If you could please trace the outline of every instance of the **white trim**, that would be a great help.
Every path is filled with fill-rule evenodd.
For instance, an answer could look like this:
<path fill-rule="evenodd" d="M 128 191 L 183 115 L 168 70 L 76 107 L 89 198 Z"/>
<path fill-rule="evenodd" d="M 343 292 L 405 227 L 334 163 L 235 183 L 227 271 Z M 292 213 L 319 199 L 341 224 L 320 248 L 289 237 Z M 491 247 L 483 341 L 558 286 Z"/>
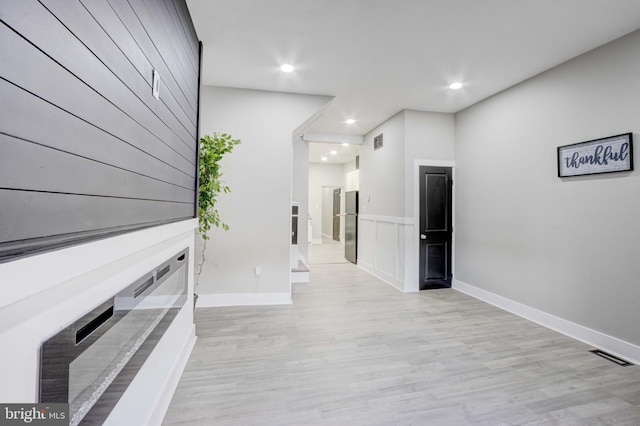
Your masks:
<path fill-rule="evenodd" d="M 417 266 L 413 261 L 413 253 L 412 253 L 417 227 L 413 224 L 404 224 L 404 230 L 399 232 L 398 237 L 400 237 L 400 232 L 404 232 L 404 247 L 402 252 L 404 253 L 404 289 L 403 291 L 407 293 L 419 291 L 419 282 Z"/>
<path fill-rule="evenodd" d="M 195 324 L 193 324 L 192 329 L 189 333 L 188 338 L 173 366 L 167 379 L 165 387 L 160 396 L 154 409 L 151 410 L 151 417 L 148 424 L 156 424 L 160 425 L 165 416 L 180 380 L 197 340 L 195 332 Z"/>
<path fill-rule="evenodd" d="M 335 99 L 335 96 L 330 98 L 327 102 L 310 117 L 307 119 L 292 132 L 292 144 L 299 140 L 304 141 L 304 132 L 318 120 L 324 116 L 324 112 Z"/>
<path fill-rule="evenodd" d="M 203 294 L 199 295 L 196 308 L 219 307 L 240 306 L 282 305 L 292 304 L 291 293 L 238 293 L 234 294 L 228 293 L 226 294 Z"/>
<path fill-rule="evenodd" d="M 3 296 L 11 290 L 13 303 L 0 307 L 0 345 L 3 349 L 0 377 L 4 378 L 0 390 L 0 400 L 8 403 L 37 401 L 37 380 L 39 365 L 38 351 L 42 342 L 86 313 L 88 309 L 112 298 L 115 294 L 183 249 L 189 248 L 187 301 L 149 356 L 126 392 L 113 410 L 125 411 L 132 400 L 141 414 L 156 406 L 159 396 L 148 389 L 164 390 L 166 376 L 156 377 L 160 369 L 168 373 L 176 362 L 193 326 L 193 307 L 194 245 L 197 220 L 191 219 L 108 238 L 10 262 L 0 265 L 0 284 L 16 282 L 21 285 L 6 286 Z M 133 424 L 148 424 L 133 420 Z"/>
<path fill-rule="evenodd" d="M 558 317 L 477 287 L 471 285 L 458 280 L 453 280 L 453 289 L 483 301 L 514 314 L 589 345 L 605 351 L 636 364 L 640 364 L 640 346 L 621 340 L 617 338 Z"/>
<path fill-rule="evenodd" d="M 414 200 L 413 204 L 414 208 L 414 215 L 415 231 L 417 231 L 414 235 L 413 242 L 412 265 L 416 273 L 415 278 L 415 283 L 409 283 L 408 288 L 415 288 L 419 287 L 419 270 L 420 266 L 419 253 L 419 240 L 417 236 L 420 232 L 420 193 L 419 170 L 420 166 L 445 167 L 450 167 L 452 170 L 452 178 L 453 182 L 452 191 L 452 245 L 451 249 L 452 261 L 451 267 L 452 275 L 455 270 L 455 227 L 456 199 L 455 194 L 456 190 L 455 181 L 455 161 L 432 160 L 414 159 Z M 411 258 L 407 253 L 407 261 Z"/>
<path fill-rule="evenodd" d="M 365 262 L 358 261 L 357 266 L 364 271 L 374 276 L 395 289 L 399 291 L 404 292 L 402 288 L 403 283 L 393 277 L 378 270 L 371 265 Z"/>
<path fill-rule="evenodd" d="M 4 286 L 0 308 L 4 307 L 21 300 L 52 288 L 60 284 L 94 271 L 108 264 L 131 256 L 144 249 L 164 242 L 169 239 L 190 237 L 199 224 L 196 218 L 130 232 L 112 237 L 77 245 L 0 264 L 0 278 L 2 282 L 30 283 L 27 285 L 16 285 Z M 46 270 L 47 278 L 42 280 L 42 272 Z"/>
<path fill-rule="evenodd" d="M 366 214 L 359 214 L 358 216 L 360 220 L 365 220 L 379 222 L 385 222 L 401 224 L 408 225 L 414 225 L 414 219 L 410 217 L 402 217 L 382 216 Z"/>
<path fill-rule="evenodd" d="M 174 393 L 196 341 L 195 328 L 191 307 L 188 300 L 180 311 L 136 375 L 104 422 L 105 425 L 142 424 L 147 425 L 160 424 L 169 406 Z"/>
<path fill-rule="evenodd" d="M 347 143 L 351 145 L 364 145 L 364 135 L 352 135 L 329 133 L 321 133 L 305 132 L 302 136 L 302 140 L 306 142 L 336 143 Z"/>
<path fill-rule="evenodd" d="M 445 167 L 449 167 L 454 168 L 455 166 L 455 161 L 449 160 L 438 160 L 418 159 L 414 159 L 414 167 L 417 166 L 422 166 Z"/>
<path fill-rule="evenodd" d="M 322 239 L 312 239 L 311 242 L 311 244 L 323 244 L 323 243 Z"/>

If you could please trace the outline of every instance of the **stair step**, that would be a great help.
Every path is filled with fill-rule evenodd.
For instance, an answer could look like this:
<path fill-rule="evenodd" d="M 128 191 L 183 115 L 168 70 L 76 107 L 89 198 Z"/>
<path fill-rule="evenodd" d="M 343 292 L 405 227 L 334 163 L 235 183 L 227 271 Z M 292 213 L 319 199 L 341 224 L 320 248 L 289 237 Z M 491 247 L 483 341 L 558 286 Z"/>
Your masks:
<path fill-rule="evenodd" d="M 305 266 L 303 262 L 299 261 L 298 264 L 297 268 L 293 268 L 292 267 L 291 272 L 307 272 L 308 274 L 309 270 L 308 267 Z"/>
<path fill-rule="evenodd" d="M 306 265 L 299 260 L 297 268 L 292 268 L 291 273 L 291 279 L 292 283 L 308 283 L 310 280 L 309 274 L 309 270 Z"/>

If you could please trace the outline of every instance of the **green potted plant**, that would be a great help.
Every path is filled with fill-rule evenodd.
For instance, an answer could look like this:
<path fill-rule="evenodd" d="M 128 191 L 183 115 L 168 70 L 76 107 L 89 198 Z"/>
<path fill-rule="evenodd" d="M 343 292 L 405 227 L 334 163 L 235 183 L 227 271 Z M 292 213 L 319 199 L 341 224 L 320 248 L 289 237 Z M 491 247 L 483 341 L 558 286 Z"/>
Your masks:
<path fill-rule="evenodd" d="M 196 275 L 194 289 L 194 308 L 198 297 L 196 290 L 205 259 L 206 243 L 209 238 L 207 233 L 212 226 L 219 227 L 228 232 L 229 226 L 222 221 L 216 205 L 220 193 L 230 193 L 230 188 L 221 179 L 220 162 L 226 154 L 231 153 L 236 145 L 242 142 L 238 139 L 234 139 L 230 134 L 217 132 L 210 135 L 205 135 L 200 138 L 199 147 L 199 200 L 198 209 L 199 231 L 204 242 L 201 261 Z"/>

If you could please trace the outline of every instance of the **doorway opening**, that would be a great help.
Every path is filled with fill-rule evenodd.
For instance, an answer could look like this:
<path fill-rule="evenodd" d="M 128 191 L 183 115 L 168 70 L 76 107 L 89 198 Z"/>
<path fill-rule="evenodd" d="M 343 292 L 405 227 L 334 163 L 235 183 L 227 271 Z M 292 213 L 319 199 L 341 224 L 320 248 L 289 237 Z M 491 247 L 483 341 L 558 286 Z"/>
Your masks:
<path fill-rule="evenodd" d="M 321 191 L 322 193 L 320 210 L 321 214 L 320 221 L 320 236 L 321 240 L 314 239 L 313 243 L 309 246 L 309 264 L 346 263 L 347 261 L 344 256 L 344 222 L 342 218 L 344 215 L 344 187 L 326 186 L 322 186 Z"/>
<path fill-rule="evenodd" d="M 359 146 L 347 143 L 331 142 L 320 143 L 314 142 L 309 142 L 308 195 L 309 229 L 308 264 L 333 263 L 348 263 L 345 254 L 346 200 L 347 191 L 357 190 L 354 186 L 353 175 L 358 174 L 356 158 L 359 154 Z"/>
<path fill-rule="evenodd" d="M 341 188 L 334 188 L 332 196 L 332 239 L 338 242 L 342 241 L 341 236 L 341 192 Z"/>

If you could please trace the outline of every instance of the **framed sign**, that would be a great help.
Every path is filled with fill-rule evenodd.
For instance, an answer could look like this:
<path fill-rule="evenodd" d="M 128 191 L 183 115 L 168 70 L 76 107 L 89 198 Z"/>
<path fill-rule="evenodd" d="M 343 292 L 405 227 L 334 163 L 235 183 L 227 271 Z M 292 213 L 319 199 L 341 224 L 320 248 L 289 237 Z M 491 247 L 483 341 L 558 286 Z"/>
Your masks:
<path fill-rule="evenodd" d="M 383 144 L 383 134 L 377 135 L 379 136 L 374 137 L 374 150 L 376 150 L 382 148 Z"/>
<path fill-rule="evenodd" d="M 557 150 L 558 172 L 558 177 L 565 177 L 625 171 L 629 171 L 633 170 L 633 155 L 632 132 L 619 135 L 558 147 Z"/>

